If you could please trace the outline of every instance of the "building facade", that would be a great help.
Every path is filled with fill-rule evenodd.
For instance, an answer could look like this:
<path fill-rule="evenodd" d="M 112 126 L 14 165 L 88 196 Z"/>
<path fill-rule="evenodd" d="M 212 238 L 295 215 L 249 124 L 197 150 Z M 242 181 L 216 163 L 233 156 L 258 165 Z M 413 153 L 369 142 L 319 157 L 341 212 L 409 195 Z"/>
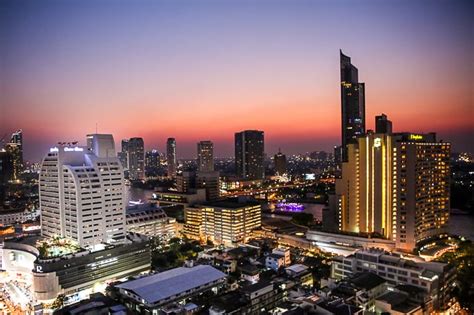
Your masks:
<path fill-rule="evenodd" d="M 60 146 L 51 148 L 43 160 L 39 177 L 39 196 L 41 216 L 42 235 L 46 237 L 60 236 L 74 240 L 81 246 L 85 247 L 97 245 L 101 243 L 113 243 L 122 241 L 125 236 L 124 176 L 120 160 L 116 157 L 115 146 L 112 135 L 94 134 L 87 136 L 87 147 Z"/>
<path fill-rule="evenodd" d="M 287 173 L 287 164 L 286 155 L 283 154 L 279 151 L 274 157 L 274 167 L 276 175 L 282 176 L 283 175 Z"/>
<path fill-rule="evenodd" d="M 444 263 L 432 262 L 417 262 L 403 258 L 400 254 L 390 254 L 382 250 L 376 249 L 358 250 L 355 254 L 344 257 L 338 257 L 334 259 L 331 265 L 331 277 L 337 279 L 345 279 L 361 272 L 371 272 L 376 274 L 386 280 L 388 284 L 393 287 L 400 285 L 408 285 L 416 287 L 424 291 L 428 297 L 432 300 L 435 308 L 438 309 L 449 304 L 446 302 L 449 300 L 452 292 L 452 285 L 455 275 L 454 268 Z"/>
<path fill-rule="evenodd" d="M 145 180 L 145 158 L 144 143 L 143 138 L 134 137 L 136 138 L 130 138 L 128 142 L 128 163 L 129 179 L 134 181 L 141 180 Z"/>
<path fill-rule="evenodd" d="M 230 245 L 245 241 L 251 235 L 251 231 L 261 226 L 261 206 L 257 203 L 244 201 L 240 202 L 236 200 L 225 200 L 221 201 L 211 202 L 204 205 L 200 205 L 201 211 L 201 231 L 204 237 L 218 244 L 226 244 Z"/>
<path fill-rule="evenodd" d="M 168 177 L 173 177 L 173 179 L 176 175 L 177 167 L 176 144 L 176 140 L 173 138 L 168 138 L 167 141 L 167 163 Z"/>
<path fill-rule="evenodd" d="M 197 145 L 197 159 L 198 171 L 201 172 L 210 172 L 214 171 L 214 156 L 213 143 L 210 141 L 200 141 Z"/>
<path fill-rule="evenodd" d="M 370 132 L 366 135 L 358 138 L 356 143 L 352 143 L 347 146 L 347 161 L 342 164 L 342 177 L 336 180 L 336 202 L 332 203 L 333 207 L 337 207 L 339 231 L 358 233 L 365 233 L 395 241 L 397 248 L 411 252 L 419 242 L 446 232 L 450 208 L 449 203 L 450 187 L 449 167 L 450 143 L 436 142 L 436 134 L 419 134 L 401 133 L 395 134 Z"/>
<path fill-rule="evenodd" d="M 236 173 L 239 178 L 248 180 L 257 179 L 264 179 L 265 175 L 264 164 L 264 132 L 255 130 L 244 130 L 246 131 L 239 132 L 235 134 L 235 153 Z"/>
<path fill-rule="evenodd" d="M 355 142 L 357 137 L 363 135 L 365 132 L 365 83 L 359 83 L 358 76 L 358 70 L 351 62 L 351 57 L 344 55 L 341 50 L 340 53 L 341 83 L 341 106 L 342 150 L 342 157 L 343 161 L 347 161 L 347 156 L 346 145 Z"/>

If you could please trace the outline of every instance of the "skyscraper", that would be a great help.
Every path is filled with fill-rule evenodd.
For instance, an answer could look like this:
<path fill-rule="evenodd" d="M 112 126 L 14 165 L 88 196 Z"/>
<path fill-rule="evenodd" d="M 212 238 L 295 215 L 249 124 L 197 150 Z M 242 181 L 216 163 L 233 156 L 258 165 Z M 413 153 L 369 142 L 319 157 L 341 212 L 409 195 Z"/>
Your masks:
<path fill-rule="evenodd" d="M 413 250 L 418 242 L 444 233 L 447 226 L 449 214 L 449 173 L 450 144 L 436 141 L 436 134 L 422 134 L 400 133 L 396 134 L 371 132 L 363 137 L 359 137 L 357 143 L 352 143 L 347 145 L 348 160 L 342 164 L 342 178 L 336 180 L 336 194 L 337 202 L 333 203 L 338 209 L 339 227 L 339 231 L 375 233 L 396 242 L 397 248 L 409 251 Z"/>
<path fill-rule="evenodd" d="M 143 180 L 145 177 L 145 160 L 144 143 L 143 138 L 134 137 L 136 138 L 131 138 L 128 142 L 128 160 L 129 176 L 130 180 Z"/>
<path fill-rule="evenodd" d="M 42 235 L 46 237 L 60 236 L 75 240 L 81 247 L 89 247 L 104 243 L 113 243 L 122 241 L 125 236 L 125 213 L 123 175 L 123 171 L 120 161 L 116 156 L 115 145 L 112 135 L 102 134 L 87 135 L 87 146 L 60 146 L 51 148 L 43 160 L 39 177 L 39 198 L 40 202 Z"/>
<path fill-rule="evenodd" d="M 176 142 L 175 138 L 168 138 L 167 141 L 167 157 L 168 173 L 168 177 L 173 177 L 173 179 L 176 175 L 177 167 L 176 146 Z"/>
<path fill-rule="evenodd" d="M 341 82 L 341 115 L 342 121 L 341 125 L 342 131 L 342 157 L 343 161 L 347 161 L 347 144 L 356 142 L 356 138 L 364 134 L 365 132 L 365 87 L 364 83 L 359 83 L 358 78 L 358 70 L 355 66 L 351 64 L 351 58 L 343 54 L 341 49 L 340 54 Z"/>
<path fill-rule="evenodd" d="M 213 143 L 210 141 L 200 141 L 197 145 L 197 157 L 198 171 L 203 172 L 209 172 L 214 171 L 214 162 Z"/>
<path fill-rule="evenodd" d="M 11 157 L 13 165 L 13 180 L 19 180 L 21 174 L 23 170 L 23 146 L 22 131 L 21 129 L 11 134 L 10 142 L 6 144 L 5 149 Z"/>
<path fill-rule="evenodd" d="M 287 172 L 287 168 L 286 155 L 283 154 L 279 151 L 274 157 L 274 166 L 276 175 L 278 175 L 280 176 L 286 173 Z"/>
<path fill-rule="evenodd" d="M 237 176 L 243 179 L 263 179 L 265 175 L 264 170 L 264 132 L 255 130 L 246 130 L 235 134 L 235 154 L 236 172 Z"/>
<path fill-rule="evenodd" d="M 118 153 L 118 156 L 121 162 L 123 168 L 128 172 L 128 154 L 129 140 L 127 139 L 123 139 L 121 142 L 121 152 Z"/>
<path fill-rule="evenodd" d="M 155 150 L 148 151 L 146 152 L 145 157 L 145 164 L 146 172 L 151 174 L 155 174 L 157 173 L 160 166 L 161 159 L 160 155 L 158 151 L 154 149 Z"/>

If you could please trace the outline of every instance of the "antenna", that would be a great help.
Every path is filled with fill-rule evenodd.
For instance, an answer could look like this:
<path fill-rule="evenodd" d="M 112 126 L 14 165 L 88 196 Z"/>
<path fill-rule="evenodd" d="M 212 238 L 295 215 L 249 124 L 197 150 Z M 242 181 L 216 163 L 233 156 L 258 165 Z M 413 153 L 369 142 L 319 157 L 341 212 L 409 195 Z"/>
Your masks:
<path fill-rule="evenodd" d="M 96 134 L 98 134 L 98 124 L 96 121 Z"/>

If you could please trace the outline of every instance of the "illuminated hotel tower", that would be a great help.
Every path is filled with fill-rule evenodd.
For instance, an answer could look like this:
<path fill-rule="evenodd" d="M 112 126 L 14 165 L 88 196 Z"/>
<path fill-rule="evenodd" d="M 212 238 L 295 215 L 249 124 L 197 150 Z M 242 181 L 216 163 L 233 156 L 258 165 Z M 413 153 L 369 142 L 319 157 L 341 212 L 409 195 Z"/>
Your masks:
<path fill-rule="evenodd" d="M 347 161 L 347 144 L 357 142 L 356 138 L 364 134 L 365 132 L 365 87 L 364 83 L 359 83 L 358 78 L 358 70 L 355 66 L 351 64 L 351 58 L 343 54 L 341 49 L 340 54 L 341 82 L 341 117 L 342 139 L 342 157 L 343 161 Z"/>
<path fill-rule="evenodd" d="M 167 141 L 167 161 L 168 177 L 176 177 L 177 166 L 176 147 L 176 140 L 173 138 L 168 138 Z"/>
<path fill-rule="evenodd" d="M 41 213 L 41 227 L 42 235 L 46 237 L 60 236 L 74 240 L 82 247 L 89 247 L 104 243 L 121 242 L 125 236 L 125 212 L 123 176 L 123 170 L 120 162 L 116 155 L 115 146 L 112 135 L 102 134 L 87 135 L 87 147 L 81 147 L 63 143 L 57 147 L 51 148 L 43 160 L 39 177 L 39 197 Z"/>
<path fill-rule="evenodd" d="M 336 190 L 338 217 L 338 227 L 340 231 L 372 233 L 377 233 L 386 238 L 395 241 L 397 248 L 409 251 L 413 250 L 419 241 L 444 233 L 446 228 L 449 215 L 449 166 L 450 144 L 436 141 L 436 134 L 420 134 L 400 133 L 396 134 L 367 132 L 367 135 L 358 138 L 356 143 L 352 143 L 347 146 L 348 161 L 342 164 L 342 178 L 336 180 Z"/>
<path fill-rule="evenodd" d="M 10 142 L 6 144 L 5 148 L 6 152 L 10 155 L 13 165 L 13 175 L 12 180 L 19 180 L 21 174 L 23 170 L 23 145 L 22 130 L 19 130 L 13 133 L 12 133 L 11 137 Z"/>

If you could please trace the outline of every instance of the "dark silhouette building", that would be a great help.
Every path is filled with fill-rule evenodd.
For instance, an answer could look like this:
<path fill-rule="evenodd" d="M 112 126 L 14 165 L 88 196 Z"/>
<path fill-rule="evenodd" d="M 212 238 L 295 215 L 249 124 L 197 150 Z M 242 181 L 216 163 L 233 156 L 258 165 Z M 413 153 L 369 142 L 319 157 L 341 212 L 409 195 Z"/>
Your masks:
<path fill-rule="evenodd" d="M 365 84 L 358 81 L 358 70 L 351 62 L 350 57 L 343 54 L 341 49 L 340 54 L 341 82 L 341 94 L 342 134 L 342 157 L 343 161 L 347 161 L 347 150 L 346 145 L 350 143 L 354 143 L 356 138 L 365 133 Z"/>
<path fill-rule="evenodd" d="M 176 147 L 176 142 L 175 138 L 168 138 L 167 141 L 167 161 L 168 177 L 176 177 L 177 166 Z"/>
<path fill-rule="evenodd" d="M 264 179 L 264 132 L 255 130 L 246 130 L 235 134 L 235 154 L 236 172 L 237 176 L 243 179 Z"/>
<path fill-rule="evenodd" d="M 392 132 L 392 122 L 389 120 L 388 120 L 386 115 L 384 114 L 379 115 L 381 116 L 376 116 L 375 119 L 376 133 L 384 133 L 391 134 Z"/>

